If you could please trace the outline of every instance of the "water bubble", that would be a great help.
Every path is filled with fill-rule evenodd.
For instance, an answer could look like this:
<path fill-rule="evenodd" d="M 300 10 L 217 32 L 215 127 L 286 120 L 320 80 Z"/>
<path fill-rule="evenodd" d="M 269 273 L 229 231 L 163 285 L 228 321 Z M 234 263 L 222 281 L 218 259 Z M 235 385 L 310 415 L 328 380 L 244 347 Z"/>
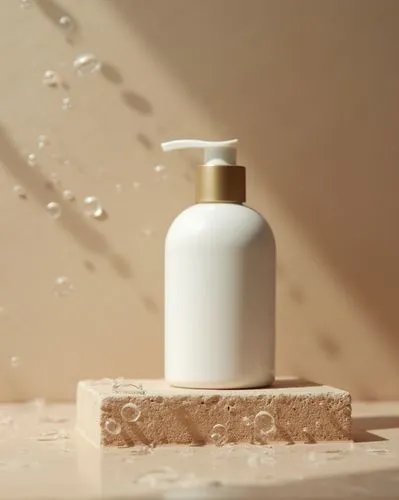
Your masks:
<path fill-rule="evenodd" d="M 73 23 L 72 19 L 68 16 L 62 16 L 59 20 L 59 24 L 64 30 L 69 31 L 73 30 Z"/>
<path fill-rule="evenodd" d="M 41 149 L 42 149 L 49 144 L 49 140 L 47 136 L 45 135 L 39 135 L 38 138 L 38 148 Z"/>
<path fill-rule="evenodd" d="M 132 403 L 127 403 L 122 407 L 121 411 L 121 415 L 124 420 L 128 422 L 135 422 L 139 419 L 141 414 L 140 410 L 136 404 Z"/>
<path fill-rule="evenodd" d="M 15 185 L 13 188 L 13 190 L 14 194 L 18 196 L 20 198 L 26 198 L 26 192 L 24 188 L 20 185 Z"/>
<path fill-rule="evenodd" d="M 72 108 L 72 102 L 70 97 L 66 97 L 62 99 L 61 107 L 63 111 L 66 111 Z"/>
<path fill-rule="evenodd" d="M 52 70 L 46 70 L 43 75 L 42 82 L 45 86 L 52 87 L 57 87 L 60 83 L 60 79 L 58 73 Z"/>
<path fill-rule="evenodd" d="M 17 356 L 12 356 L 10 359 L 10 364 L 12 368 L 18 368 L 20 366 L 21 362 L 20 358 Z"/>
<path fill-rule="evenodd" d="M 46 207 L 47 212 L 51 215 L 52 218 L 57 219 L 60 217 L 61 213 L 61 208 L 58 202 L 49 202 Z"/>
<path fill-rule="evenodd" d="M 266 411 L 261 411 L 256 414 L 254 421 L 254 424 L 257 430 L 258 431 L 262 434 L 267 434 L 273 431 L 275 427 L 274 423 L 274 419 L 272 415 Z"/>
<path fill-rule="evenodd" d="M 62 192 L 62 196 L 64 200 L 69 201 L 73 201 L 75 200 L 75 196 L 73 192 L 71 190 L 67 189 L 66 189 Z"/>
<path fill-rule="evenodd" d="M 227 441 L 227 431 L 224 425 L 220 424 L 216 424 L 212 429 L 210 434 L 210 438 L 214 444 L 220 446 L 224 445 Z"/>
<path fill-rule="evenodd" d="M 27 155 L 27 164 L 31 167 L 35 167 L 37 164 L 37 159 L 35 154 L 33 153 L 31 153 Z"/>
<path fill-rule="evenodd" d="M 54 288 L 54 294 L 60 297 L 63 297 L 69 295 L 73 290 L 73 286 L 68 277 L 64 276 L 61 276 L 56 278 Z"/>
<path fill-rule="evenodd" d="M 93 196 L 89 196 L 84 198 L 84 210 L 86 214 L 87 215 L 94 218 L 98 218 L 102 216 L 103 212 L 103 209 L 99 200 L 99 199 Z"/>
<path fill-rule="evenodd" d="M 20 0 L 20 5 L 21 9 L 27 9 L 33 6 L 34 3 L 33 0 Z"/>
<path fill-rule="evenodd" d="M 78 55 L 75 59 L 73 65 L 78 76 L 85 76 L 89 74 L 97 72 L 101 69 L 101 62 L 93 54 L 89 53 Z"/>
<path fill-rule="evenodd" d="M 253 419 L 253 417 L 245 416 L 244 416 L 242 420 L 243 424 L 248 427 L 252 426 L 254 422 Z"/>
<path fill-rule="evenodd" d="M 105 423 L 105 429 L 109 434 L 116 435 L 120 434 L 121 430 L 121 425 L 115 420 L 111 418 L 109 419 L 107 419 Z"/>

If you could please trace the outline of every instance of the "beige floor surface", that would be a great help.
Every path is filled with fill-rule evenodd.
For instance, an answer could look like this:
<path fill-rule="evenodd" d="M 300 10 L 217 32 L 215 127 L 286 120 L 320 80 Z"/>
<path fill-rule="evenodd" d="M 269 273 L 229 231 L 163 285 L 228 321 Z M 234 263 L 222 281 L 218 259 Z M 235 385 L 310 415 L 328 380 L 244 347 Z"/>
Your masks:
<path fill-rule="evenodd" d="M 326 498 L 399 497 L 399 403 L 358 403 L 354 405 L 354 431 L 355 443 L 304 445 L 202 447 L 161 447 L 151 451 L 146 448 L 99 450 L 92 447 L 74 433 L 75 406 L 71 405 L 44 405 L 39 400 L 28 404 L 0 406 L 0 499 L 91 499 L 102 498 L 123 499 L 138 496 L 142 498 Z"/>

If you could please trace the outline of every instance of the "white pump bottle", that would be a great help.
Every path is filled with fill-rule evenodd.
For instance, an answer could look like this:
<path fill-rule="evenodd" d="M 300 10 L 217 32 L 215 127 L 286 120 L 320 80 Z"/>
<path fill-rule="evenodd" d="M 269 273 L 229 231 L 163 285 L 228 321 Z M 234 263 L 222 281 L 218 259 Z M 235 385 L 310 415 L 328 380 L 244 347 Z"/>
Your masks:
<path fill-rule="evenodd" d="M 194 140 L 178 140 L 161 144 L 164 151 L 187 148 L 202 148 L 205 152 L 204 164 L 196 168 L 196 204 L 183 211 L 170 225 L 165 244 L 165 378 L 170 385 L 183 388 L 225 389 L 258 387 L 271 385 L 274 380 L 275 358 L 275 242 L 270 226 L 259 213 L 246 206 L 245 168 L 236 164 L 236 149 L 238 141 L 211 142 Z"/>

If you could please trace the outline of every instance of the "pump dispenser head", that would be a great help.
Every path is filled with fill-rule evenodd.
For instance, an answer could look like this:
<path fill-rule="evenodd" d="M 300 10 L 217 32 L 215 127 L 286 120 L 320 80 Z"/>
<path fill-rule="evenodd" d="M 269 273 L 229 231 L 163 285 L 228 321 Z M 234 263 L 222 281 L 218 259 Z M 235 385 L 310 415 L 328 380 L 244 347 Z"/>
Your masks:
<path fill-rule="evenodd" d="M 199 165 L 196 169 L 196 203 L 236 203 L 241 204 L 246 201 L 245 168 L 241 166 L 236 165 L 236 150 L 238 143 L 237 139 L 222 141 L 209 141 L 184 139 L 165 142 L 161 144 L 163 151 L 167 152 L 179 149 L 186 149 L 195 148 L 204 150 L 204 165 Z"/>

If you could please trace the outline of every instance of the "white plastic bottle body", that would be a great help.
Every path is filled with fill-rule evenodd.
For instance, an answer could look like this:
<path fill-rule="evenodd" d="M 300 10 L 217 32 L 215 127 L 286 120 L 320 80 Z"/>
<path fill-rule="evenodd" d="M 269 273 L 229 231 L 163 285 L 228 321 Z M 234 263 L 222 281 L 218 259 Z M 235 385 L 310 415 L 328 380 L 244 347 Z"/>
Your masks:
<path fill-rule="evenodd" d="M 275 246 L 273 234 L 269 226 L 260 214 L 244 205 L 223 203 L 205 203 L 195 205 L 182 212 L 173 222 L 168 232 L 165 245 L 165 378 L 169 384 L 176 387 L 222 389 L 259 387 L 270 385 L 274 380 L 275 356 Z"/>

